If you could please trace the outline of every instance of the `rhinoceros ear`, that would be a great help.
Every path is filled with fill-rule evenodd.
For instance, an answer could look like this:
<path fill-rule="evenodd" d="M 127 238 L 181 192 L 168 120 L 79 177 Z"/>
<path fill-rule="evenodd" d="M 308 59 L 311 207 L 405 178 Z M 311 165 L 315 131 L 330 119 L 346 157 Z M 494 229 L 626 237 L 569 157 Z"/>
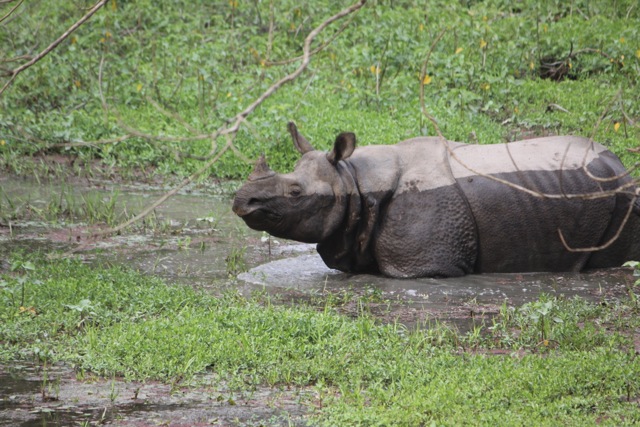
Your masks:
<path fill-rule="evenodd" d="M 310 151 L 314 151 L 313 147 L 298 131 L 296 126 L 294 122 L 288 122 L 288 130 L 292 137 L 294 145 L 298 152 L 304 154 Z"/>
<path fill-rule="evenodd" d="M 264 152 L 258 160 L 255 165 L 254 169 L 247 179 L 250 181 L 255 181 L 273 176 L 275 175 L 275 172 L 270 169 L 266 162 Z"/>
<path fill-rule="evenodd" d="M 340 160 L 344 160 L 351 156 L 355 149 L 356 145 L 356 137 L 354 133 L 348 132 L 339 134 L 334 143 L 334 147 L 332 151 L 327 154 L 327 158 L 331 164 L 336 165 Z"/>

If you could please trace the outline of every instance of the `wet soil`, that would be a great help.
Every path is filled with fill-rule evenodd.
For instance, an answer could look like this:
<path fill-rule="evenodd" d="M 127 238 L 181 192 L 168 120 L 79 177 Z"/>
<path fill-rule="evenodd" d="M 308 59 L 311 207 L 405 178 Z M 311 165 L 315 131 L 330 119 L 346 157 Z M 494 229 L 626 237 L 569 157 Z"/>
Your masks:
<path fill-rule="evenodd" d="M 84 212 L 97 200 L 116 201 L 113 216 L 121 218 L 139 211 L 166 191 L 161 186 L 112 184 L 106 181 L 75 183 L 43 183 L 0 176 L 0 271 L 8 269 L 7 255 L 16 250 L 54 252 L 64 251 L 89 263 L 102 262 L 133 267 L 145 272 L 166 278 L 168 282 L 197 287 L 216 293 L 232 288 L 246 294 L 258 291 L 269 295 L 274 303 L 307 304 L 321 308 L 328 306 L 351 317 L 369 313 L 384 322 L 399 322 L 411 327 L 428 327 L 433 321 L 445 322 L 463 331 L 480 322 L 490 322 L 503 304 L 518 305 L 535 299 L 542 293 L 568 297 L 578 296 L 597 301 L 621 296 L 631 278 L 627 271 L 617 269 L 584 273 L 472 275 L 453 279 L 398 280 L 367 275 L 351 275 L 327 269 L 312 246 L 271 238 L 247 228 L 231 211 L 231 196 L 222 194 L 219 187 L 193 186 L 166 201 L 138 226 L 118 235 L 98 238 L 92 237 L 93 227 L 69 215 L 63 222 L 51 220 L 60 207 Z M 86 376 L 80 379 L 70 366 L 41 367 L 28 365 L 0 366 L 0 425 L 37 426 L 93 425 L 104 424 L 123 426 L 161 425 L 301 425 L 312 410 L 314 398 L 312 390 L 257 389 L 250 392 L 235 393 L 218 379 L 203 376 L 194 384 L 137 383 Z"/>

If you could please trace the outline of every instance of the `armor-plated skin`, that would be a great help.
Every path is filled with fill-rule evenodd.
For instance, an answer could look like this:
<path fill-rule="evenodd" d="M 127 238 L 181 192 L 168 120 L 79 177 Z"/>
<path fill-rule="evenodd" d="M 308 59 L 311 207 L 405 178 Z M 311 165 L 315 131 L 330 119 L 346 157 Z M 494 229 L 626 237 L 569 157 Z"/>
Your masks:
<path fill-rule="evenodd" d="M 237 193 L 232 209 L 253 229 L 266 231 L 275 236 L 317 244 L 317 250 L 328 267 L 351 273 L 380 273 L 393 277 L 448 277 L 487 272 L 572 271 L 621 265 L 625 260 L 640 259 L 640 203 L 632 196 L 636 190 L 619 159 L 604 147 L 587 139 L 572 136 L 540 138 L 506 144 L 470 145 L 428 137 L 415 138 L 389 146 L 370 146 L 355 148 L 355 134 L 340 133 L 330 153 L 317 152 L 290 122 L 289 127 L 295 146 L 302 156 L 292 173 L 279 175 L 270 170 L 262 157 L 247 182 Z M 587 248 L 601 246 L 617 233 L 631 203 L 635 203 L 622 233 L 610 247 L 598 252 L 569 252 L 560 240 L 559 229 L 572 248 Z M 605 197 L 586 199 L 572 196 L 616 189 L 625 185 L 624 191 Z M 538 197 L 498 181 L 502 180 L 550 197 Z"/>

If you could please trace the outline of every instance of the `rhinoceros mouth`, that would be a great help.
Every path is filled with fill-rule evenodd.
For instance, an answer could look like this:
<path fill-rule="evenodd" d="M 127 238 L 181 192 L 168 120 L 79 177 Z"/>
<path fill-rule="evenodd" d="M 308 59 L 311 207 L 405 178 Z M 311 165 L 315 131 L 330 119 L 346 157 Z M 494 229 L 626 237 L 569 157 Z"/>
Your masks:
<path fill-rule="evenodd" d="M 282 215 L 270 210 L 263 208 L 258 208 L 245 213 L 244 213 L 241 217 L 249 227 L 257 230 L 264 231 L 272 227 L 280 222 L 282 218 Z"/>

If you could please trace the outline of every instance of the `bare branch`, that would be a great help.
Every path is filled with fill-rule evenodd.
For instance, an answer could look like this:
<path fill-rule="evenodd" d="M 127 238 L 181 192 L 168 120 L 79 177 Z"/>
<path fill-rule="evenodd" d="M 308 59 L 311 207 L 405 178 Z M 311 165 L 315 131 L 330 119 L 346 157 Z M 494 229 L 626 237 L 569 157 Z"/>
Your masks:
<path fill-rule="evenodd" d="M 28 62 L 13 70 L 9 79 L 0 90 L 0 95 L 5 91 L 14 80 L 18 74 L 36 63 L 53 50 L 73 32 L 79 27 L 101 8 L 109 0 L 100 0 L 81 18 L 75 23 L 57 39 L 41 52 L 35 56 Z"/>
<path fill-rule="evenodd" d="M 290 74 L 284 77 L 269 88 L 257 99 L 242 112 L 236 115 L 234 123 L 231 127 L 219 133 L 224 134 L 238 131 L 241 122 L 269 97 L 274 93 L 283 85 L 297 78 L 307 67 L 313 54 L 314 54 L 309 47 L 318 34 L 322 31 L 329 25 L 335 21 L 360 9 L 366 2 L 366 0 L 360 0 L 360 1 L 334 15 L 322 23 L 309 34 L 305 40 L 303 51 L 302 62 L 296 70 Z"/>
<path fill-rule="evenodd" d="M 227 140 L 226 144 L 198 170 L 184 180 L 177 186 L 149 205 L 139 214 L 125 222 L 114 227 L 94 233 L 95 236 L 115 233 L 120 231 L 143 218 L 164 202 L 205 172 L 227 151 L 234 148 L 233 141 L 241 123 L 261 104 L 281 87 L 287 83 L 295 79 L 308 67 L 312 54 L 310 46 L 317 35 L 333 22 L 360 9 L 365 4 L 367 0 L 359 0 L 358 2 L 327 19 L 319 25 L 306 37 L 303 49 L 302 62 L 298 68 L 275 83 L 270 87 L 244 110 L 231 119 L 229 123 L 233 122 L 232 126 L 223 125 L 214 133 L 210 137 L 214 140 L 221 136 L 225 136 Z M 101 62 L 99 75 L 100 85 L 100 94 L 104 107 L 108 110 L 102 89 L 102 69 L 104 58 Z"/>
<path fill-rule="evenodd" d="M 11 15 L 12 15 L 15 10 L 23 3 L 23 0 L 19 0 L 17 4 L 4 16 L 1 18 L 0 19 L 0 23 L 1 23 Z"/>
<path fill-rule="evenodd" d="M 634 206 L 637 200 L 640 195 L 640 188 L 637 188 L 634 196 L 630 201 L 628 209 L 622 222 L 618 228 L 614 236 L 611 237 L 608 241 L 603 244 L 599 246 L 580 248 L 573 248 L 568 245 L 562 232 L 563 231 L 559 229 L 557 230 L 561 241 L 564 247 L 570 252 L 590 252 L 603 250 L 607 248 L 613 244 L 620 236 L 628 221 L 633 211 Z"/>
<path fill-rule="evenodd" d="M 362 0 L 357 3 L 333 16 L 319 26 L 306 38 L 302 56 L 286 62 L 292 62 L 302 59 L 303 63 L 293 72 L 271 86 L 257 99 L 243 111 L 225 122 L 228 124 L 222 126 L 212 133 L 200 133 L 189 125 L 176 114 L 168 111 L 152 100 L 147 98 L 161 113 L 172 117 L 182 123 L 194 135 L 188 136 L 163 136 L 146 133 L 127 124 L 117 110 L 110 109 L 102 90 L 102 72 L 105 60 L 103 56 L 100 64 L 99 81 L 99 92 L 103 109 L 114 114 L 119 126 L 130 135 L 144 139 L 149 142 L 164 150 L 169 150 L 166 146 L 156 144 L 160 141 L 171 142 L 188 142 L 206 139 L 211 140 L 211 149 L 207 156 L 202 157 L 184 154 L 177 150 L 170 150 L 176 158 L 191 158 L 203 161 L 215 155 L 218 147 L 216 141 L 220 136 L 237 132 L 241 124 L 245 123 L 244 119 L 280 87 L 287 82 L 296 78 L 307 67 L 311 57 L 326 48 L 346 27 L 352 21 L 352 17 L 326 42 L 314 49 L 310 50 L 310 44 L 321 31 L 327 26 L 346 15 L 353 13 L 365 4 L 367 0 Z M 270 44 L 273 36 L 271 33 L 274 27 L 273 7 L 271 4 L 270 23 Z M 230 148 L 245 161 L 246 159 L 233 144 Z M 272 46 L 268 44 L 267 49 L 269 55 Z M 229 128 L 228 123 L 234 123 Z"/>

